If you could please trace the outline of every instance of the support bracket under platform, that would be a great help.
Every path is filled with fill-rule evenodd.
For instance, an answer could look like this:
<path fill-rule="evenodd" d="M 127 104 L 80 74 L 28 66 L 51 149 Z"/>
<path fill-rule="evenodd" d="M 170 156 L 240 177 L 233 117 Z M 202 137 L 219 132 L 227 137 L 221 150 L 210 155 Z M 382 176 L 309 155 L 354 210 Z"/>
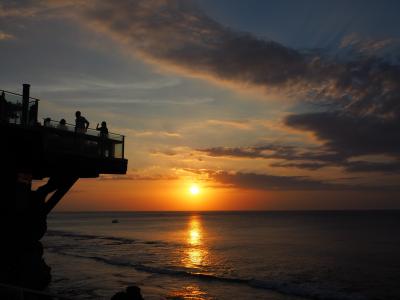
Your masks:
<path fill-rule="evenodd" d="M 38 188 L 37 193 L 45 199 L 49 193 L 55 191 L 53 195 L 44 203 L 43 213 L 47 216 L 51 211 L 59 202 L 65 194 L 66 194 L 79 178 L 75 176 L 53 176 L 55 177 L 50 177 L 49 181 L 44 185 Z"/>

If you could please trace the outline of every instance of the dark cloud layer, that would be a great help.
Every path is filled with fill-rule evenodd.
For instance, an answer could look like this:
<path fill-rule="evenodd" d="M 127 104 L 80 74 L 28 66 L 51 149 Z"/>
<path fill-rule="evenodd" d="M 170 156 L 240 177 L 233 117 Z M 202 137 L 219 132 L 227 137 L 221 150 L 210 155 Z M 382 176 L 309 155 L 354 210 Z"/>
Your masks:
<path fill-rule="evenodd" d="M 224 147 L 217 147 L 205 149 L 199 149 L 197 150 L 205 153 L 210 156 L 217 157 L 231 157 L 257 159 L 268 159 L 283 160 L 280 162 L 275 162 L 270 165 L 277 167 L 293 167 L 312 170 L 320 169 L 326 166 L 338 164 L 344 161 L 344 157 L 335 152 L 331 152 L 324 148 L 306 148 L 291 146 L 270 144 L 270 145 L 251 147 L 238 147 L 234 148 Z"/>
<path fill-rule="evenodd" d="M 266 174 L 244 173 L 214 172 L 216 173 L 209 175 L 215 180 L 220 183 L 239 188 L 270 190 L 274 190 L 281 191 L 279 190 L 290 191 L 294 190 L 301 191 L 317 191 L 338 190 L 371 191 L 381 190 L 392 191 L 398 190 L 398 187 L 388 185 L 388 186 L 355 185 L 347 184 L 336 184 L 327 182 L 320 180 L 316 180 L 305 177 L 295 176 L 279 176 Z"/>
<path fill-rule="evenodd" d="M 280 159 L 292 161 L 294 160 L 321 161 L 338 162 L 342 160 L 343 158 L 334 152 L 330 152 L 326 149 L 318 148 L 306 148 L 284 145 L 270 144 L 270 145 L 247 147 L 238 147 L 234 148 L 224 147 L 217 147 L 205 149 L 198 149 L 198 151 L 204 152 L 211 156 L 217 157 L 220 156 L 224 156 L 248 158 Z"/>
<path fill-rule="evenodd" d="M 329 138 L 327 145 L 320 147 L 310 148 L 270 144 L 270 145 L 250 147 L 238 147 L 234 148 L 224 147 L 216 147 L 196 150 L 213 157 L 226 157 L 256 159 L 272 159 L 280 161 L 269 163 L 273 167 L 296 168 L 310 170 L 315 170 L 331 166 L 337 166 L 341 167 L 348 172 L 373 172 L 396 173 L 400 173 L 400 161 L 395 157 L 399 155 L 395 147 L 391 148 L 392 146 L 391 140 L 385 141 L 387 145 L 373 144 L 373 141 L 359 141 L 353 136 L 349 138 L 339 134 L 338 138 L 343 139 L 342 144 L 338 145 L 330 144 L 333 138 Z M 394 161 L 382 162 L 358 161 L 351 158 L 363 155 L 371 155 L 374 154 L 388 154 L 393 156 Z M 360 147 L 360 143 L 364 143 L 365 147 Z M 393 151 L 386 151 L 389 147 Z M 383 140 L 386 137 L 379 137 Z M 370 136 L 366 135 L 367 139 Z M 317 128 L 321 129 L 323 126 Z"/>
<path fill-rule="evenodd" d="M 247 173 L 237 173 L 219 172 L 213 175 L 213 179 L 223 184 L 226 184 L 241 188 L 275 190 L 321 190 L 344 189 L 345 187 L 343 186 L 326 183 L 319 181 L 308 179 L 304 177 L 290 176 L 279 176 L 263 174 Z"/>
<path fill-rule="evenodd" d="M 343 154 L 348 157 L 359 155 L 376 154 L 390 154 L 398 156 L 400 153 L 400 119 L 384 119 L 369 115 L 363 116 L 340 112 L 323 112 L 321 113 L 314 113 L 291 115 L 286 118 L 286 124 L 297 129 L 314 132 L 319 139 L 326 142 L 326 144 L 330 149 Z"/>

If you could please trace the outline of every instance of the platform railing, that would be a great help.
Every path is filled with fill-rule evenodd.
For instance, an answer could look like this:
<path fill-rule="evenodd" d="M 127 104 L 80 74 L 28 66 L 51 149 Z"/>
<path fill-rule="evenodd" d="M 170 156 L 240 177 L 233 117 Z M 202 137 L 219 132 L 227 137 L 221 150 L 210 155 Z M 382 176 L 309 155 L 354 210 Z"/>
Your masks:
<path fill-rule="evenodd" d="M 75 132 L 75 125 L 70 123 L 61 124 L 60 121 L 50 119 L 47 123 L 46 121 L 47 117 L 46 119 L 43 119 L 43 124 L 45 127 L 49 127 L 72 132 Z M 120 134 L 109 132 L 107 136 L 107 139 L 109 139 L 115 142 L 119 142 L 120 143 L 124 141 L 124 136 Z M 95 137 L 100 137 L 100 131 L 93 128 L 89 128 L 82 133 L 82 134 Z"/>
<path fill-rule="evenodd" d="M 83 132 L 79 133 L 75 132 L 75 125 L 67 123 L 62 124 L 58 121 L 52 120 L 48 118 L 44 119 L 43 124 L 37 121 L 38 111 L 39 99 L 29 97 L 29 92 L 25 97 L 24 103 L 24 95 L 19 94 L 3 90 L 0 90 L 0 123 L 6 123 L 18 126 L 41 128 L 52 132 L 47 139 L 50 150 L 66 151 L 93 156 L 108 158 L 115 158 L 119 159 L 124 158 L 124 146 L 125 136 L 110 132 L 105 136 L 101 136 L 99 131 L 93 128 L 89 128 Z"/>
<path fill-rule="evenodd" d="M 23 125 L 23 95 L 3 90 L 0 90 L 0 122 L 4 122 L 17 125 Z M 37 121 L 39 99 L 29 97 L 27 116 L 27 120 L 26 125 L 36 125 Z"/>
<path fill-rule="evenodd" d="M 58 151 L 76 152 L 90 156 L 95 156 L 107 158 L 115 158 L 119 159 L 124 158 L 124 143 L 125 137 L 122 135 L 110 132 L 107 136 L 102 136 L 99 130 L 89 128 L 83 132 L 76 132 L 76 128 L 75 125 L 68 123 L 61 123 L 60 121 L 50 120 L 48 118 L 43 120 L 43 128 L 51 133 L 49 136 L 48 143 L 49 147 L 55 151 L 56 147 Z"/>

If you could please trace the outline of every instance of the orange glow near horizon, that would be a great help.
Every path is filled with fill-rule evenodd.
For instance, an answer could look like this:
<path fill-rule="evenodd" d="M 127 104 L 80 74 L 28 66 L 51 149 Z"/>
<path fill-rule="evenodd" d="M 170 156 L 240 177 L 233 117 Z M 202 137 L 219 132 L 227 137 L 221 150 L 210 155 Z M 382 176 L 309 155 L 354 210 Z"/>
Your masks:
<path fill-rule="evenodd" d="M 212 182 L 179 179 L 175 180 L 108 180 L 80 179 L 67 194 L 63 200 L 56 207 L 55 211 L 199 211 L 222 210 L 254 210 L 335 209 L 357 208 L 360 201 L 364 201 L 364 206 L 373 209 L 380 206 L 376 205 L 380 193 L 370 193 L 366 199 L 366 194 L 358 191 L 350 192 L 331 191 L 328 195 L 322 191 L 259 191 L 220 186 Z M 195 182 L 199 185 L 200 193 L 195 196 L 190 194 L 189 187 Z M 352 202 L 347 199 L 351 194 Z M 319 201 L 324 196 L 325 202 Z"/>
<path fill-rule="evenodd" d="M 73 187 L 56 208 L 57 211 L 172 211 L 197 211 L 220 210 L 242 210 L 258 208 L 262 208 L 261 203 L 266 204 L 265 196 L 259 194 L 252 191 L 235 189 L 227 187 L 221 187 L 217 186 L 211 182 L 200 182 L 193 180 L 182 179 L 172 180 L 109 180 L 81 179 Z M 195 195 L 190 193 L 190 187 L 195 183 L 199 188 L 199 194 Z"/>

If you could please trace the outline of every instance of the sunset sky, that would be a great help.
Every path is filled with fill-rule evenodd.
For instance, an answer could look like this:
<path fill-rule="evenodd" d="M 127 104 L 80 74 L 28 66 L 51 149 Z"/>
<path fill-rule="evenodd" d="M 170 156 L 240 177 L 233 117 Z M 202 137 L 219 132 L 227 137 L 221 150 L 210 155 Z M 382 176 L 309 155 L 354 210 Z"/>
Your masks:
<path fill-rule="evenodd" d="M 313 1 L 201 0 L 195 1 L 131 0 L 62 0 L 12 1 L 2 0 L 0 6 L 0 89 L 21 92 L 22 83 L 31 83 L 31 95 L 40 99 L 40 116 L 74 123 L 74 112 L 79 109 L 93 126 L 106 119 L 110 131 L 126 135 L 126 156 L 129 160 L 128 174 L 122 177 L 105 175 L 97 179 L 81 179 L 58 207 L 59 210 L 176 210 L 351 209 L 400 208 L 400 32 L 400 1 Z M 190 193 L 190 186 L 198 185 L 199 193 Z"/>

